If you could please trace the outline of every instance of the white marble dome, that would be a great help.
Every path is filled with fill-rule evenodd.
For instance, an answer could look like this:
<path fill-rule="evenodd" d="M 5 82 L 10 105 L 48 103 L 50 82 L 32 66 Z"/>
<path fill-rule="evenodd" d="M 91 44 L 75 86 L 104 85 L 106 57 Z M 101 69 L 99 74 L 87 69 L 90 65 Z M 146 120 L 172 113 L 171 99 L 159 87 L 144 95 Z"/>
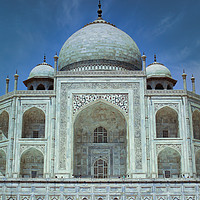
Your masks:
<path fill-rule="evenodd" d="M 131 71 L 132 70 L 142 70 L 141 59 L 141 54 L 136 44 L 131 37 L 124 32 L 112 25 L 108 23 L 103 20 L 95 20 L 94 22 L 84 27 L 75 33 L 66 41 L 61 49 L 59 56 L 58 69 L 61 70 L 69 70 L 69 65 L 76 63 L 88 61 L 90 63 L 97 61 L 103 61 L 104 60 L 112 62 L 112 61 L 120 63 L 124 63 L 124 65 L 128 64 Z"/>
<path fill-rule="evenodd" d="M 36 77 L 38 78 L 42 77 L 46 77 L 53 78 L 54 76 L 54 71 L 53 67 L 45 62 L 41 63 L 43 64 L 40 64 L 33 68 L 29 75 L 28 79 Z"/>
<path fill-rule="evenodd" d="M 172 78 L 171 73 L 167 67 L 160 63 L 156 62 L 155 62 L 151 64 L 146 68 L 146 70 L 147 78 L 154 77 L 167 77 L 171 78 L 171 76 Z"/>

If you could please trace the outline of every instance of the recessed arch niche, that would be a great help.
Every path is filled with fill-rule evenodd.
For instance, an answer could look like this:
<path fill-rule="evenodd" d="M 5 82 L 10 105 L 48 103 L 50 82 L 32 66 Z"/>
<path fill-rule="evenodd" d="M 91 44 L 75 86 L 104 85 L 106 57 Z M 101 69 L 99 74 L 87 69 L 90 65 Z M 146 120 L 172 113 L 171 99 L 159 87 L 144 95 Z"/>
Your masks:
<path fill-rule="evenodd" d="M 6 170 L 6 153 L 2 150 L 0 150 L 0 177 L 3 176 L 5 176 Z"/>
<path fill-rule="evenodd" d="M 0 115 L 0 141 L 3 140 L 8 139 L 8 135 L 9 123 L 9 114 L 5 111 L 3 111 Z"/>
<path fill-rule="evenodd" d="M 181 172 L 181 157 L 179 153 L 179 152 L 172 148 L 168 147 L 167 147 L 161 151 L 158 155 L 158 178 L 177 178 L 180 176 Z"/>
<path fill-rule="evenodd" d="M 41 109 L 34 107 L 29 109 L 23 114 L 22 137 L 23 138 L 44 138 L 45 136 L 45 116 L 44 112 Z"/>
<path fill-rule="evenodd" d="M 198 178 L 200 178 L 200 150 L 198 150 L 195 155 L 195 159 L 196 173 Z"/>
<path fill-rule="evenodd" d="M 42 178 L 43 176 L 44 163 L 44 159 L 43 155 L 40 151 L 35 148 L 31 147 L 31 148 L 27 150 L 21 155 L 20 164 L 20 174 L 22 178 Z"/>
<path fill-rule="evenodd" d="M 100 101 L 96 103 L 90 105 L 86 108 L 79 112 L 75 119 L 74 124 L 74 161 L 73 165 L 74 173 L 73 173 L 75 177 L 81 176 L 82 177 L 95 177 L 95 162 L 99 159 L 105 160 L 107 167 L 107 177 L 117 177 L 122 176 L 126 174 L 126 169 L 127 143 L 126 139 L 127 131 L 127 125 L 126 120 L 122 113 L 119 110 L 112 106 Z M 106 132 L 107 140 L 103 140 L 105 139 L 96 140 L 96 131 L 102 132 L 101 137 L 104 137 Z"/>
<path fill-rule="evenodd" d="M 195 110 L 192 115 L 193 130 L 193 135 L 194 139 L 196 139 L 200 140 L 200 112 L 197 110 Z"/>
<path fill-rule="evenodd" d="M 173 109 L 167 106 L 164 107 L 157 111 L 156 116 L 156 134 L 157 138 L 175 138 L 179 137 L 179 125 L 178 116 L 177 112 Z"/>

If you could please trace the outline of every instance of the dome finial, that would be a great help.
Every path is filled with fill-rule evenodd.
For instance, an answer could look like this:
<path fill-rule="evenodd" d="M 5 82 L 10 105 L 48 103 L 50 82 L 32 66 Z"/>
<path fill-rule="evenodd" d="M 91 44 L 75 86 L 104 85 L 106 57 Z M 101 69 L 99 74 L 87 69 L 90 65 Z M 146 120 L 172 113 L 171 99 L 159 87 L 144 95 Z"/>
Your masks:
<path fill-rule="evenodd" d="M 154 62 L 157 62 L 156 54 L 154 54 Z"/>
<path fill-rule="evenodd" d="M 44 53 L 44 62 L 46 62 L 46 55 Z"/>
<path fill-rule="evenodd" d="M 99 0 L 98 8 L 99 6 L 99 8 L 97 12 L 98 14 L 98 19 L 102 19 L 102 14 L 101 5 L 101 1 Z"/>

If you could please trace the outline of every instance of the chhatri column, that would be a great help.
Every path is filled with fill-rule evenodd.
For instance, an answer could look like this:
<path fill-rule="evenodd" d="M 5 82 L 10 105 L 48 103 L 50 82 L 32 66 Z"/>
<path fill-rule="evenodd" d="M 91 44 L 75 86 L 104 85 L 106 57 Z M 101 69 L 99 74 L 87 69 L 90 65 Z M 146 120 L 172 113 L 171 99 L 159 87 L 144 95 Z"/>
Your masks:
<path fill-rule="evenodd" d="M 183 70 L 182 79 L 183 77 L 184 90 L 187 91 L 186 77 L 187 75 L 185 72 L 185 70 Z"/>
<path fill-rule="evenodd" d="M 192 84 L 192 92 L 195 93 L 195 78 L 193 77 L 193 73 L 191 78 Z"/>
<path fill-rule="evenodd" d="M 8 93 L 9 89 L 9 82 L 10 80 L 8 76 L 7 75 L 6 82 L 6 95 Z"/>

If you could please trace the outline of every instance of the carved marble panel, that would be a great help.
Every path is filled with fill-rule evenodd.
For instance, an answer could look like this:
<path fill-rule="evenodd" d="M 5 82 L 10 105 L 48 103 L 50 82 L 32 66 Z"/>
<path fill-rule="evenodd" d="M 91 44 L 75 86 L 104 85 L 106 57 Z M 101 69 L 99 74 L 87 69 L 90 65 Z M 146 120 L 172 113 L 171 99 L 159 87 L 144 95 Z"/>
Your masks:
<path fill-rule="evenodd" d="M 195 152 L 196 155 L 196 152 L 200 150 L 200 146 L 196 146 L 195 144 L 194 148 Z"/>
<path fill-rule="evenodd" d="M 33 148 L 34 148 L 42 152 L 44 156 L 45 154 L 45 145 L 29 145 L 21 144 L 20 147 L 20 154 L 21 156 L 23 152 L 32 147 Z"/>
<path fill-rule="evenodd" d="M 31 198 L 31 196 L 26 196 L 22 195 L 24 196 L 20 196 L 20 200 L 30 200 Z"/>
<path fill-rule="evenodd" d="M 155 103 L 154 106 L 155 113 L 160 109 L 163 107 L 167 106 L 177 111 L 178 114 L 179 112 L 179 108 L 178 103 Z"/>
<path fill-rule="evenodd" d="M 23 113 L 29 109 L 35 107 L 41 109 L 45 114 L 46 112 L 46 104 L 23 104 L 22 107 L 22 111 Z"/>
<path fill-rule="evenodd" d="M 80 109 L 86 105 L 87 105 L 91 102 L 97 101 L 102 99 L 103 100 L 110 102 L 110 103 L 115 105 L 119 107 L 125 114 L 128 114 L 128 94 L 123 94 L 123 93 L 121 94 L 73 94 L 73 114 L 74 114 Z"/>
<path fill-rule="evenodd" d="M 173 149 L 177 150 L 180 154 L 181 155 L 182 155 L 181 148 L 181 144 L 157 144 L 156 147 L 156 151 L 157 155 L 164 149 L 167 147 L 173 148 Z"/>
<path fill-rule="evenodd" d="M 195 106 L 191 106 L 192 113 L 196 110 L 200 112 L 200 108 Z"/>

